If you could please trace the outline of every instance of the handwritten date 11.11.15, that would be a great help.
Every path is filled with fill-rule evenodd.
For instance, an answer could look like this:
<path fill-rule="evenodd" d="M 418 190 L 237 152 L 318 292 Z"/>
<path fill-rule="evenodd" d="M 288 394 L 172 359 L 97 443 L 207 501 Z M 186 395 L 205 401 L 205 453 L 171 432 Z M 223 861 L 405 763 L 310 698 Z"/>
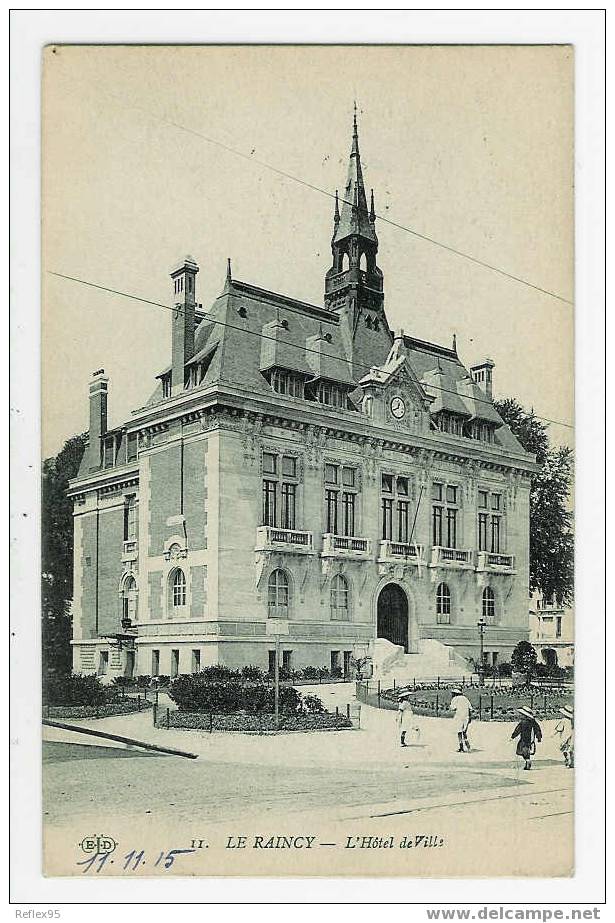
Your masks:
<path fill-rule="evenodd" d="M 166 851 L 162 851 L 151 861 L 143 850 L 138 851 L 134 849 L 121 858 L 109 858 L 113 854 L 109 852 L 97 852 L 85 860 L 75 863 L 82 868 L 82 875 L 91 872 L 98 874 L 108 865 L 118 864 L 124 872 L 135 872 L 148 865 L 155 868 L 170 870 L 179 855 L 197 852 L 193 847 L 186 849 L 173 849 Z"/>

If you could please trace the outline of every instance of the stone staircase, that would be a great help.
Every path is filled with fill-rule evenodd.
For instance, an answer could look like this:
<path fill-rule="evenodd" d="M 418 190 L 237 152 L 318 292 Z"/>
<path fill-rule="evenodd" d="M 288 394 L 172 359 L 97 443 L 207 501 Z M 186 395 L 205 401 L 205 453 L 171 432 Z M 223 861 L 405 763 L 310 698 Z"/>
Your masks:
<path fill-rule="evenodd" d="M 419 680 L 434 679 L 438 677 L 449 679 L 469 677 L 472 672 L 472 668 L 464 657 L 457 653 L 453 648 L 433 639 L 420 639 L 418 653 L 405 653 L 404 648 L 382 638 L 378 638 L 370 644 L 370 654 L 372 658 L 374 680 L 379 680 L 385 685 L 392 685 L 394 680 L 397 685 L 404 685 L 415 679 Z"/>

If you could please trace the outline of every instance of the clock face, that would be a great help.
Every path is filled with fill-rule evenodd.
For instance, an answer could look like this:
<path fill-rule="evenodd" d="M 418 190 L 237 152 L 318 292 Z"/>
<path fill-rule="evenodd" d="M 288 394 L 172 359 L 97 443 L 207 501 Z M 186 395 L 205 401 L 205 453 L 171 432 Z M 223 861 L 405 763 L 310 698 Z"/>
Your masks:
<path fill-rule="evenodd" d="M 401 397 L 394 397 L 391 401 L 390 407 L 392 415 L 397 419 L 401 419 L 404 415 L 406 411 L 405 403 Z"/>

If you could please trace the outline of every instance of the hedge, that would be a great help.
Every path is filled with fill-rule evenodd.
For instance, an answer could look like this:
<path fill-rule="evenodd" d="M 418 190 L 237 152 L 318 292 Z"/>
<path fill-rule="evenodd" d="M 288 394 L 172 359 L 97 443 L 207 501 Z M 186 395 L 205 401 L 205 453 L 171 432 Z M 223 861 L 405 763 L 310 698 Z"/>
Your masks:
<path fill-rule="evenodd" d="M 232 713 L 243 712 L 254 714 L 265 712 L 273 712 L 275 691 L 271 686 L 263 683 L 254 683 L 240 682 L 235 679 L 228 681 L 213 681 L 199 674 L 179 676 L 171 685 L 169 695 L 182 712 Z M 294 714 L 301 708 L 301 694 L 291 686 L 282 686 L 279 690 L 279 709 L 282 714 Z"/>
<path fill-rule="evenodd" d="M 278 728 L 273 714 L 249 714 L 245 713 L 225 714 L 208 714 L 200 712 L 172 711 L 168 712 L 159 710 L 156 720 L 156 727 L 160 728 L 214 731 L 232 731 L 248 733 L 273 733 L 278 732 L 340 730 L 352 728 L 352 721 L 345 716 L 328 713 L 284 715 L 280 715 Z"/>
<path fill-rule="evenodd" d="M 43 718 L 102 718 L 134 713 L 152 707 L 152 703 L 144 699 L 139 701 L 135 698 L 121 698 L 111 702 L 93 705 L 69 705 L 43 706 Z"/>

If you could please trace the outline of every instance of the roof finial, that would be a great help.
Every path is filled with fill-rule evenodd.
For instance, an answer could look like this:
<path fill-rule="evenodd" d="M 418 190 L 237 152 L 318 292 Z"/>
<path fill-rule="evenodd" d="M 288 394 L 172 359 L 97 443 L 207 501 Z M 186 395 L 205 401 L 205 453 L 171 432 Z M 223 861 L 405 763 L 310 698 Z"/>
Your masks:
<path fill-rule="evenodd" d="M 227 292 L 231 289 L 232 285 L 231 260 L 230 258 L 227 258 L 227 262 L 226 275 L 224 287 L 223 291 Z"/>
<path fill-rule="evenodd" d="M 339 223 L 340 219 L 339 204 L 338 191 L 336 188 L 335 195 L 335 204 L 334 221 L 336 224 Z"/>
<path fill-rule="evenodd" d="M 456 333 L 453 333 L 453 340 L 452 349 L 456 356 L 457 354 L 457 340 Z"/>
<path fill-rule="evenodd" d="M 355 99 L 354 103 L 353 126 L 353 136 L 352 143 L 351 154 L 359 154 L 358 134 L 357 117 L 357 105 Z"/>
<path fill-rule="evenodd" d="M 371 188 L 371 195 L 370 212 L 369 216 L 371 223 L 375 222 L 376 214 L 375 215 L 374 192 Z"/>

